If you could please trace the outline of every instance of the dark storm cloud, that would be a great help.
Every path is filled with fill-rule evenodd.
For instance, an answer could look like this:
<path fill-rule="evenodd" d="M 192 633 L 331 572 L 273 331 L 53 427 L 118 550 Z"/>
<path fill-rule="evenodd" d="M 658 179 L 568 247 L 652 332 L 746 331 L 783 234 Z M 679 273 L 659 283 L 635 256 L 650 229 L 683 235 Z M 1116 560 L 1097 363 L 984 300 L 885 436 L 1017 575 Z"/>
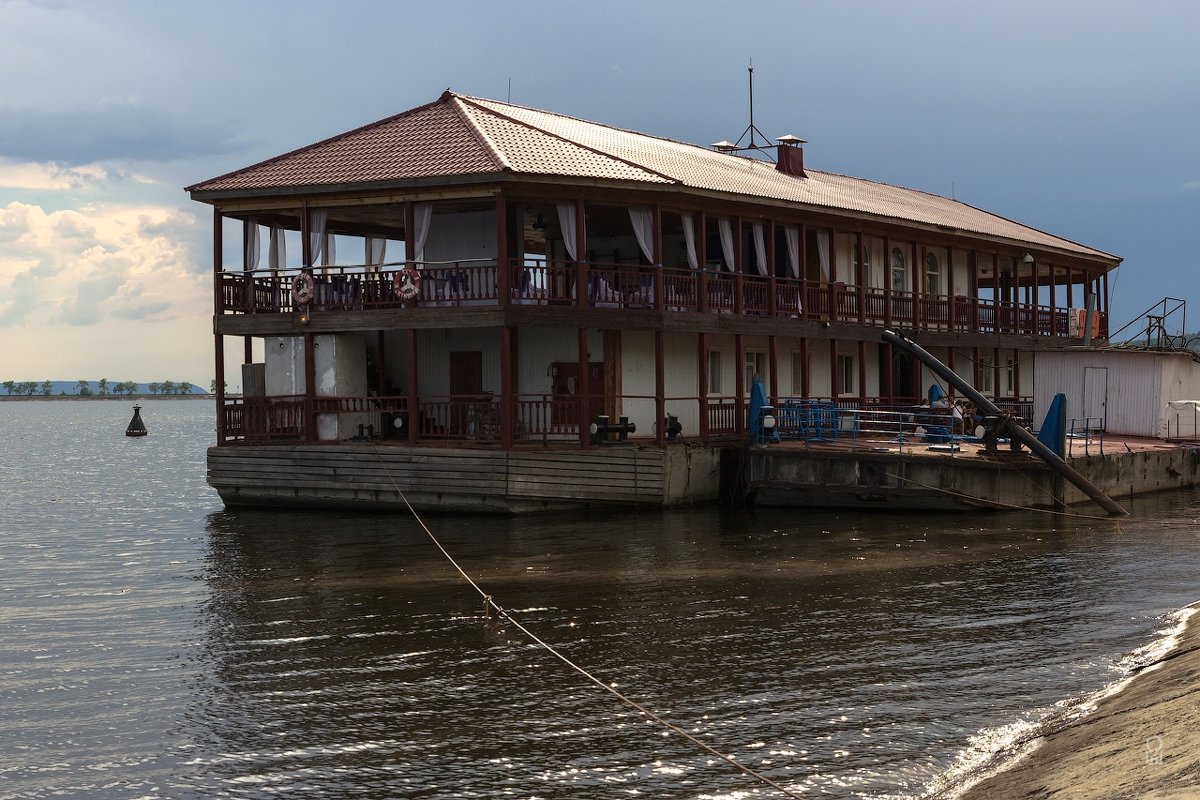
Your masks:
<path fill-rule="evenodd" d="M 0 107 L 0 157 L 16 161 L 51 162 L 73 166 L 111 160 L 166 161 L 226 153 L 240 148 L 242 142 L 234 129 L 209 122 L 184 123 L 156 110 L 125 104 L 106 104 L 96 108 L 66 111 L 55 111 L 17 107 Z"/>

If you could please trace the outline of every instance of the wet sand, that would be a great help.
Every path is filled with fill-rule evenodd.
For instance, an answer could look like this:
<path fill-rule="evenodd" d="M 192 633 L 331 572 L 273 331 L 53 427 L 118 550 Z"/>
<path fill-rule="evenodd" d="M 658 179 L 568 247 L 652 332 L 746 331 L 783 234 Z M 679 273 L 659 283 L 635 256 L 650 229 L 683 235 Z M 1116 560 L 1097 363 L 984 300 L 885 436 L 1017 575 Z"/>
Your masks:
<path fill-rule="evenodd" d="M 1092 714 L 1065 723 L 1042 738 L 1033 752 L 1007 769 L 975 785 L 959 796 L 959 800 L 1016 800 L 1020 798 L 1064 800 L 1104 798 L 1143 798 L 1156 800 L 1200 798 L 1200 612 L 1193 613 L 1173 650 L 1162 658 L 1142 669 L 1122 691 L 1101 700 Z"/>

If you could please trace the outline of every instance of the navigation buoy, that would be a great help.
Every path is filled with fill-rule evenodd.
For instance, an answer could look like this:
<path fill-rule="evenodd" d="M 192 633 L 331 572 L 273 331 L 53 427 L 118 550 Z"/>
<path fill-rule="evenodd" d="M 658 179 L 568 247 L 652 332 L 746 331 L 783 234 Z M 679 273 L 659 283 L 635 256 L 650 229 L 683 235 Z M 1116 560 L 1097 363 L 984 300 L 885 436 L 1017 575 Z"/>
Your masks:
<path fill-rule="evenodd" d="M 140 416 L 140 406 L 135 405 L 133 416 L 124 435 L 131 437 L 147 436 L 147 430 Z"/>

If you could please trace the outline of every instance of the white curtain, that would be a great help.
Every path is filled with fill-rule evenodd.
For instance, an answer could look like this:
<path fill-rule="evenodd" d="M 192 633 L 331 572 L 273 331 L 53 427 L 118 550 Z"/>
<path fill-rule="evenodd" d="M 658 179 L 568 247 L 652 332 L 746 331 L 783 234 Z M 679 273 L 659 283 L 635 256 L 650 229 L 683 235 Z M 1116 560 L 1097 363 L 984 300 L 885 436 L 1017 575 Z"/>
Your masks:
<path fill-rule="evenodd" d="M 630 219 L 638 243 L 642 253 L 651 264 L 655 263 L 653 252 L 654 222 L 654 215 L 652 210 L 648 208 L 640 208 L 630 207 L 629 212 Z"/>
<path fill-rule="evenodd" d="M 245 233 L 245 237 L 244 270 L 249 271 L 257 269 L 260 259 L 260 238 L 259 227 L 255 218 L 250 218 L 244 227 Z"/>
<path fill-rule="evenodd" d="M 323 251 L 323 245 L 325 241 L 325 230 L 329 213 L 319 210 L 309 212 L 309 256 L 311 260 L 305 267 L 317 263 L 318 257 Z"/>
<path fill-rule="evenodd" d="M 818 231 L 816 235 L 821 274 L 827 282 L 830 278 L 830 234 L 826 231 Z"/>
<path fill-rule="evenodd" d="M 556 203 L 560 228 L 567 253 L 571 260 L 577 260 L 576 247 L 577 242 L 576 203 L 569 201 Z"/>
<path fill-rule="evenodd" d="M 431 222 L 432 205 L 428 203 L 415 203 L 414 208 L 414 223 L 415 231 L 413 232 L 414 252 L 409 257 L 409 261 L 424 262 L 425 258 L 425 249 Z"/>
<path fill-rule="evenodd" d="M 727 218 L 718 218 L 719 233 L 725 262 L 728 270 L 732 272 L 736 270 L 736 266 L 735 253 L 731 221 Z"/>
<path fill-rule="evenodd" d="M 285 231 L 277 226 L 271 226 L 268 257 L 270 269 L 284 269 L 286 265 L 286 250 Z"/>
<path fill-rule="evenodd" d="M 800 279 L 800 273 L 799 226 L 785 225 L 784 230 L 788 253 L 789 262 L 791 273 L 793 278 Z"/>
<path fill-rule="evenodd" d="M 764 277 L 768 275 L 768 270 L 766 252 L 764 237 L 764 225 L 758 221 L 752 224 L 752 233 L 756 258 L 756 264 L 759 275 Z"/>
<path fill-rule="evenodd" d="M 383 238 L 371 237 L 366 237 L 364 245 L 365 253 L 364 259 L 368 272 L 378 272 L 385 257 L 387 240 Z"/>
<path fill-rule="evenodd" d="M 695 239 L 694 216 L 691 214 L 681 214 L 685 242 L 687 254 L 688 264 L 691 269 L 697 269 L 699 265 Z"/>

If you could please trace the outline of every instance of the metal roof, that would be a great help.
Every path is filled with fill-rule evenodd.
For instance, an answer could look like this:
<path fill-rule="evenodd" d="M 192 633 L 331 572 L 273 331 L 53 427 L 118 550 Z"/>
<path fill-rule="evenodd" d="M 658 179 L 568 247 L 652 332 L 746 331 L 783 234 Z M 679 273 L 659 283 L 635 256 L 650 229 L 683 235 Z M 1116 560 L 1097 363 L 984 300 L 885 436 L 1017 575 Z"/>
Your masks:
<path fill-rule="evenodd" d="M 809 169 L 804 177 L 783 174 L 769 162 L 508 103 L 446 92 L 436 101 L 260 163 L 189 187 L 188 191 L 204 195 L 261 191 L 265 195 L 287 190 L 493 175 L 501 173 L 640 183 L 662 185 L 796 204 L 836 213 L 850 213 L 944 228 L 1111 260 L 1117 257 L 939 195 L 864 179 Z"/>

